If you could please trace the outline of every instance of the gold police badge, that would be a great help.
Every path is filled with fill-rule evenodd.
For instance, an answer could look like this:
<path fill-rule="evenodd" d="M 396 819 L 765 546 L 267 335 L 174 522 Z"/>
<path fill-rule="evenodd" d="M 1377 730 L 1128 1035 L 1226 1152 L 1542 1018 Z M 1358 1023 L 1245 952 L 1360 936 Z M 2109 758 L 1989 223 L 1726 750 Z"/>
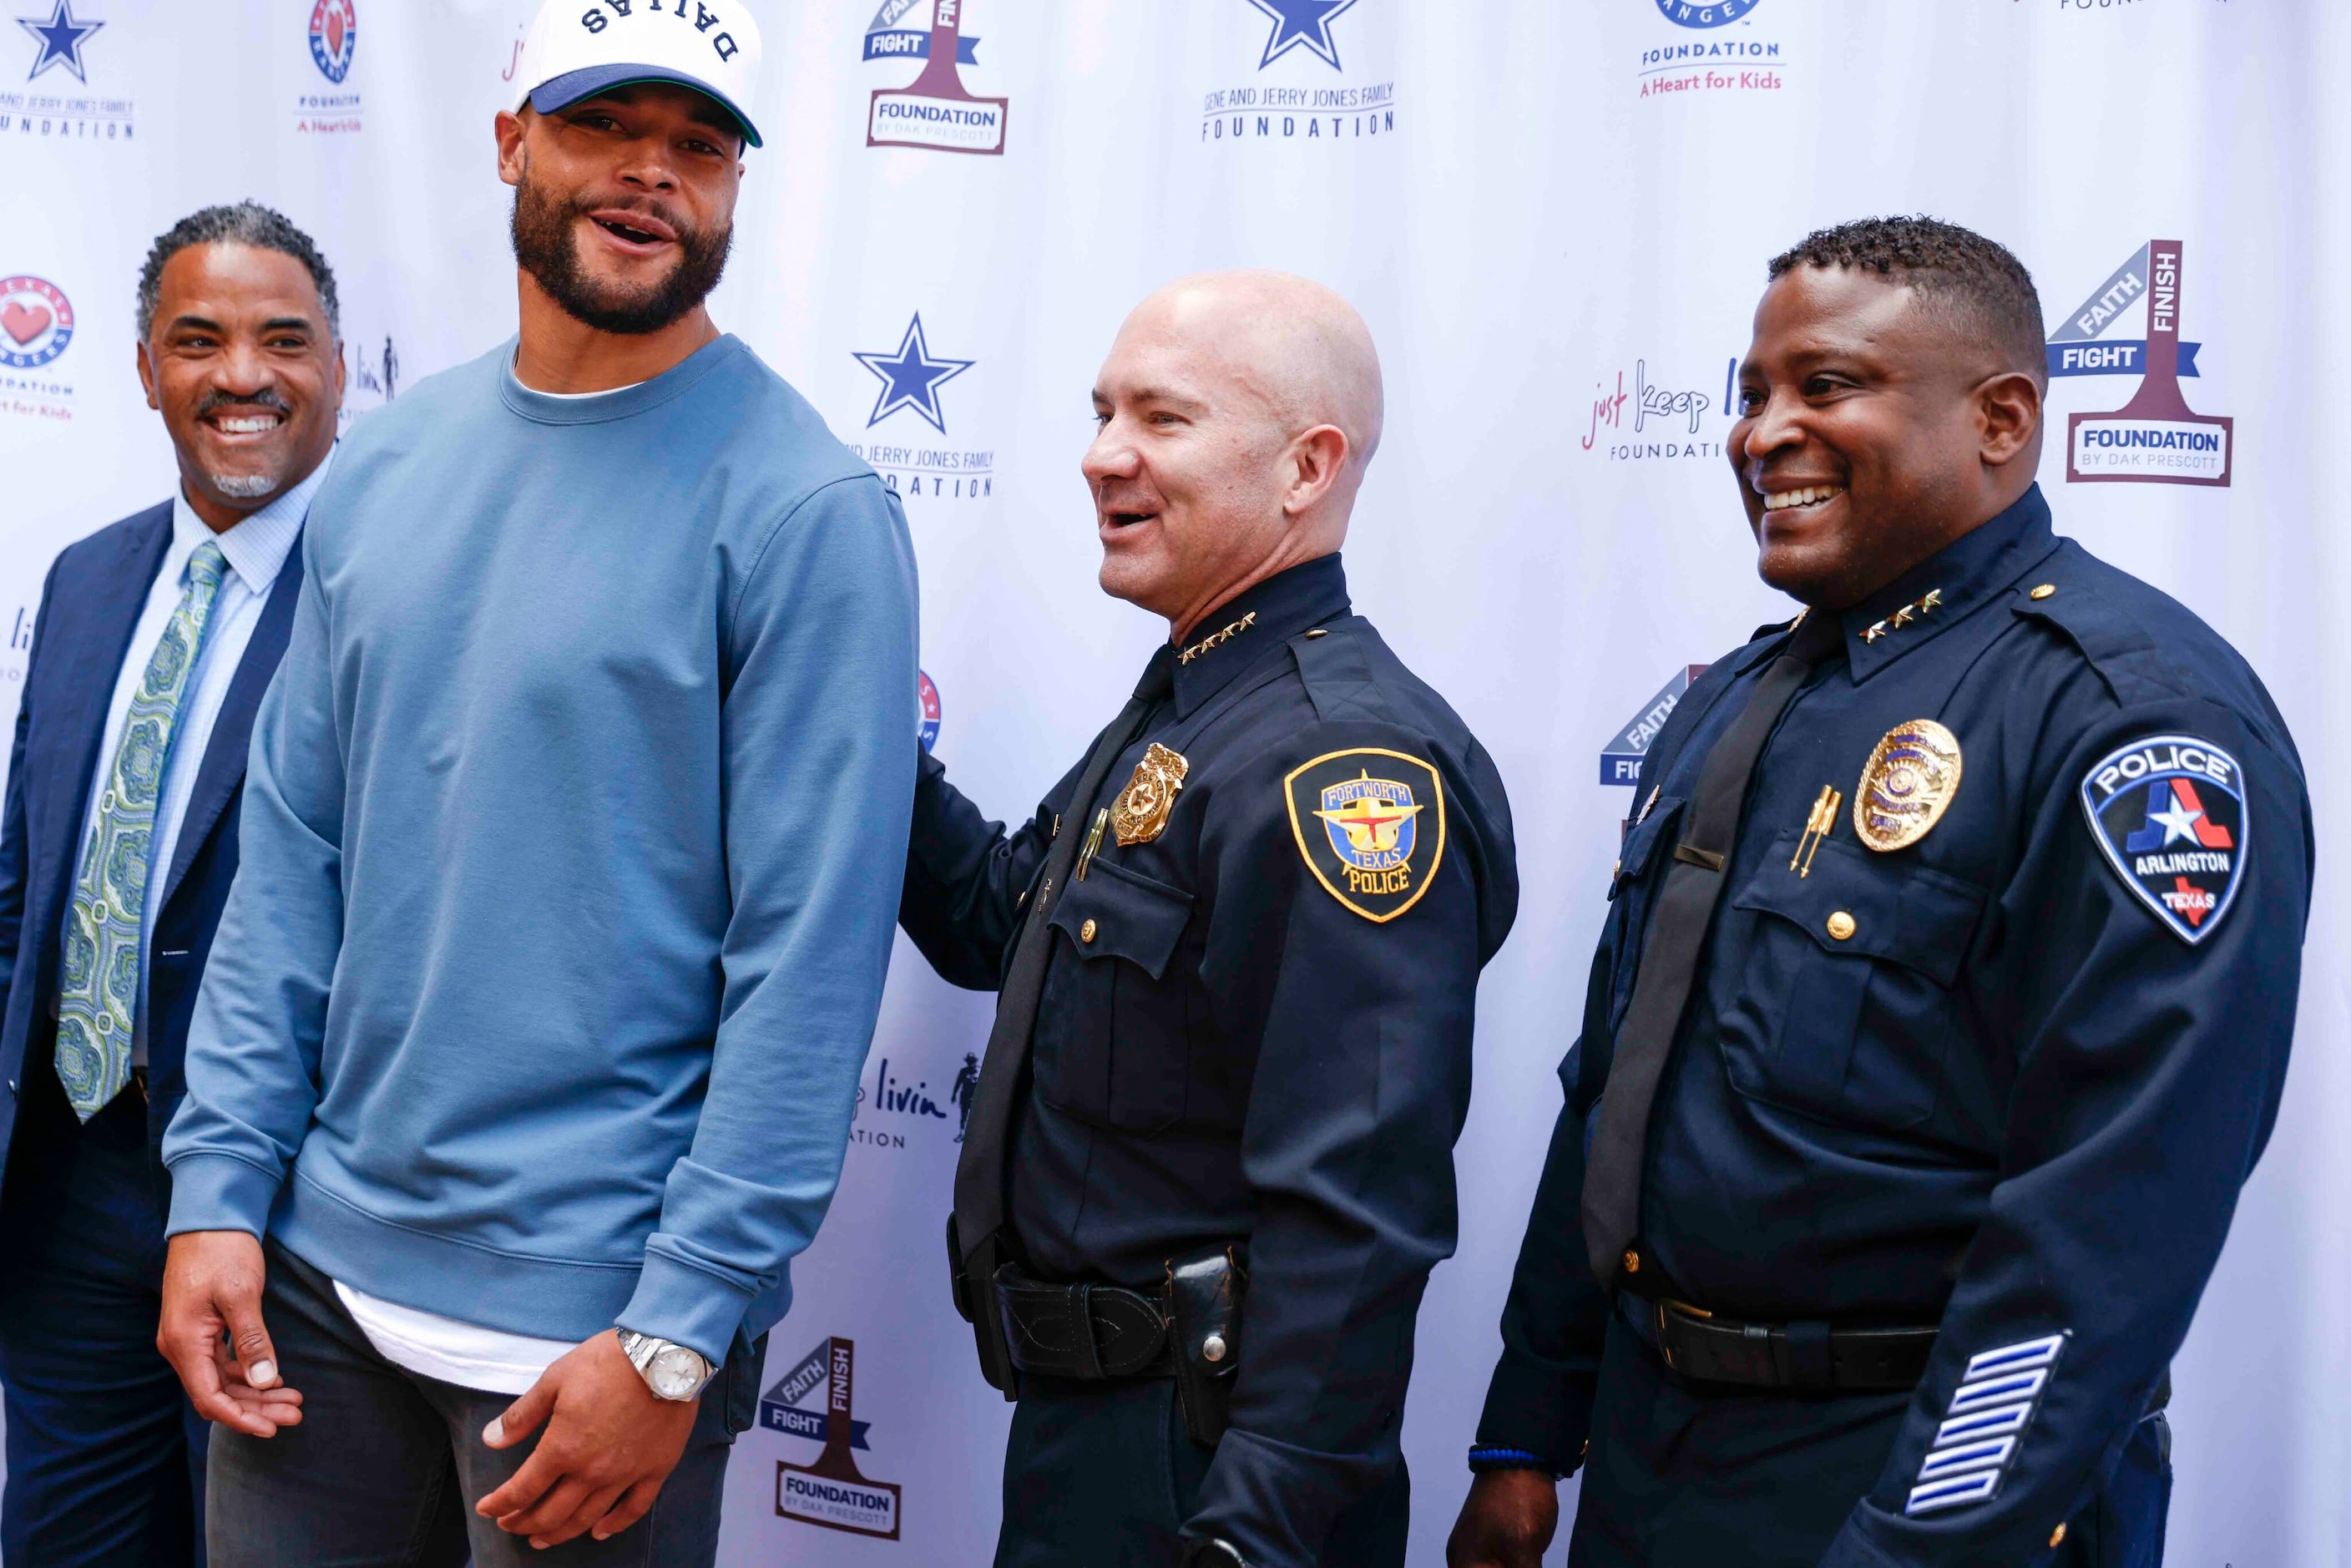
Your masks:
<path fill-rule="evenodd" d="M 1900 849 L 1922 840 L 1938 821 L 1956 794 L 1962 777 L 1962 754 L 1955 735 L 1937 722 L 1922 719 L 1908 722 L 1888 732 L 1876 746 L 1863 770 L 1853 801 L 1855 831 L 1868 848 L 1883 852 Z"/>
<path fill-rule="evenodd" d="M 1162 833 L 1189 768 L 1186 758 L 1154 741 L 1111 809 L 1111 823 L 1119 847 L 1153 841 Z"/>
<path fill-rule="evenodd" d="M 1397 918 L 1417 902 L 1440 865 L 1447 834 L 1441 776 L 1427 760 L 1384 748 L 1364 747 L 1325 754 L 1292 771 L 1284 781 L 1288 810 L 1297 845 L 1316 880 L 1345 908 L 1376 924 Z"/>

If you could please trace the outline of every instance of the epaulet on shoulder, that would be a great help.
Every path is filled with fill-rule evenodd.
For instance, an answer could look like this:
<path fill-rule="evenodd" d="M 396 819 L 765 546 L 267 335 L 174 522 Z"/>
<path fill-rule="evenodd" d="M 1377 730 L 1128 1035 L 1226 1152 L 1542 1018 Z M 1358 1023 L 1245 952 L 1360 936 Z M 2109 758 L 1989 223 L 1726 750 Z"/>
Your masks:
<path fill-rule="evenodd" d="M 1289 640 L 1301 678 L 1318 719 L 1325 723 L 1348 719 L 1393 722 L 1396 716 L 1376 679 L 1363 636 L 1365 627 L 1360 621 L 1348 620 L 1330 627 L 1312 628 Z"/>
<path fill-rule="evenodd" d="M 2107 685 L 2116 701 L 2126 706 L 2191 693 L 2177 664 L 2168 657 L 2138 617 L 2075 577 L 2064 581 L 2036 580 L 2021 583 L 2012 591 L 2011 609 L 2018 618 L 2046 623 L 2064 636 Z"/>

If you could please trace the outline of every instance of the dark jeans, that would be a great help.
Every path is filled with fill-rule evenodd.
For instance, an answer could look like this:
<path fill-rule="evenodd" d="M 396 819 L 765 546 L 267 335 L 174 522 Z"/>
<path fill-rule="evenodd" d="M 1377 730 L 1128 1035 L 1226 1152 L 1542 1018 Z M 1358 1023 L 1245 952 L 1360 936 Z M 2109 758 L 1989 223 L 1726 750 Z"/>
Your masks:
<path fill-rule="evenodd" d="M 155 1345 L 164 1249 L 162 1176 L 146 1144 L 144 1096 L 130 1089 L 84 1125 L 78 1123 L 50 1071 L 28 1070 L 0 1226 L 7 1251 L 0 1262 L 0 1384 L 5 1398 L 5 1492 L 0 1500 L 0 1559 L 11 1568 L 78 1568 L 81 1565 L 183 1568 L 204 1562 L 199 1531 L 206 1431 Z"/>
<path fill-rule="evenodd" d="M 1182 1545 L 1177 1532 L 1193 1512 L 1213 1451 L 1196 1444 L 1187 1434 L 1169 1378 L 1090 1385 L 1029 1376 L 1015 1411 L 1005 1461 L 1002 1520 L 995 1568 L 1176 1568 Z M 1328 1568 L 1402 1568 L 1410 1503 L 1408 1476 L 1400 1461 L 1390 1480 L 1343 1512 L 1322 1555 Z"/>
<path fill-rule="evenodd" d="M 707 1568 L 716 1556 L 724 1476 L 733 1440 L 756 1400 L 757 1354 L 733 1357 L 706 1391 L 683 1456 L 648 1514 L 604 1543 L 584 1535 L 543 1552 L 473 1512 L 473 1505 L 516 1473 L 537 1442 L 493 1451 L 481 1441 L 481 1431 L 515 1396 L 465 1389 L 407 1372 L 378 1355 L 320 1272 L 272 1240 L 263 1310 L 285 1381 L 304 1395 L 304 1421 L 265 1439 L 215 1427 L 210 1448 L 208 1535 L 213 1568 L 457 1566 L 470 1554 L 477 1568 L 575 1565 Z"/>
<path fill-rule="evenodd" d="M 1909 1392 L 1806 1397 L 1697 1387 L 1672 1375 L 1656 1355 L 1612 1314 L 1593 1415 L 1593 1434 L 1569 1554 L 1570 1568 L 1707 1568 L 1733 1562 L 1748 1568 L 1813 1568 L 1859 1499 L 1875 1486 L 1912 1400 Z M 2068 1521 L 2064 1543 L 2020 1568 L 2159 1568 L 2170 1479 L 2168 1427 L 2159 1414 L 2139 1421 L 2115 1471 Z"/>

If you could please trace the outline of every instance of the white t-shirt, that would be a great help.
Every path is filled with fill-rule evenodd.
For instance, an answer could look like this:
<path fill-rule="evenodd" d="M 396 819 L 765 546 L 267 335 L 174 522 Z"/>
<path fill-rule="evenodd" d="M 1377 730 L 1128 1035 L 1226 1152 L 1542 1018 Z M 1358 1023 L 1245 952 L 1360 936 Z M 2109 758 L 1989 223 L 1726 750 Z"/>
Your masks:
<path fill-rule="evenodd" d="M 571 1343 L 492 1329 L 373 1298 L 336 1281 L 337 1295 L 380 1355 L 403 1369 L 461 1387 L 486 1392 L 517 1395 L 527 1391 L 554 1361 L 576 1347 Z M 579 400 L 610 396 L 627 387 L 580 393 L 541 392 L 538 395 Z"/>

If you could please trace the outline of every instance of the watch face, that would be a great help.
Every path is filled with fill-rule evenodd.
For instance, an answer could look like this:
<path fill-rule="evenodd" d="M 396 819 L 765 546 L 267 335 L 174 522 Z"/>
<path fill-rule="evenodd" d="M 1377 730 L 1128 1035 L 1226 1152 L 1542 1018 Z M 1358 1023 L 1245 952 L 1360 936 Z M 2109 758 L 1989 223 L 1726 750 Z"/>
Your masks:
<path fill-rule="evenodd" d="M 704 1377 L 704 1364 L 698 1354 L 684 1347 L 671 1346 L 654 1355 L 646 1369 L 648 1384 L 660 1397 L 675 1400 L 692 1397 Z"/>

